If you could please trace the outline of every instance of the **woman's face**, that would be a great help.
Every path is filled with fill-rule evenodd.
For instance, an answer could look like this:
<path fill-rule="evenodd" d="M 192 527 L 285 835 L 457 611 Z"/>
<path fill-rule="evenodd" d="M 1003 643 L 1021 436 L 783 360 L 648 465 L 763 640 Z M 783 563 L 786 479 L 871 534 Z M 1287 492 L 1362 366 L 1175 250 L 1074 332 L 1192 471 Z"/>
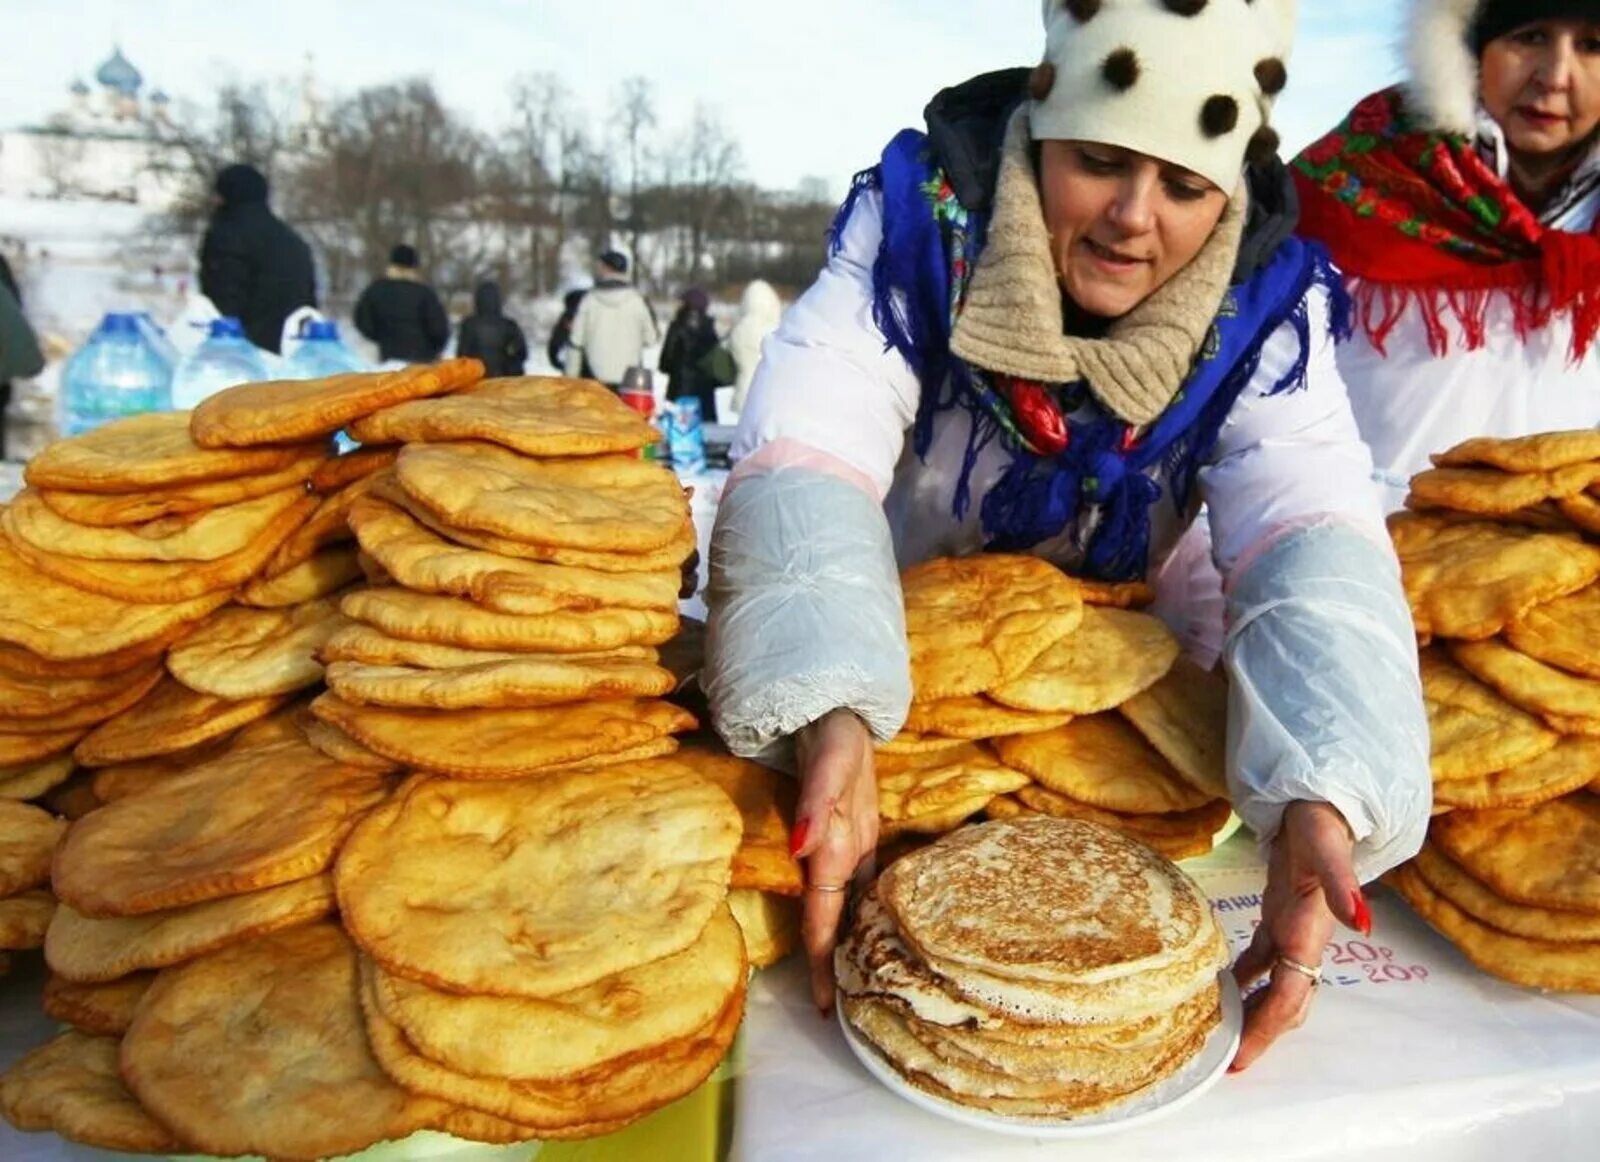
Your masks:
<path fill-rule="evenodd" d="M 1550 20 L 1528 24 L 1487 44 L 1482 59 L 1481 99 L 1486 110 L 1500 125 L 1513 152 L 1531 156 L 1558 154 L 1586 142 L 1600 123 L 1600 23 L 1570 20 Z"/>
<path fill-rule="evenodd" d="M 1225 211 L 1228 195 L 1194 172 L 1121 147 L 1078 141 L 1046 141 L 1041 144 L 1041 194 L 1058 282 L 1074 304 L 1087 314 L 1109 319 L 1126 315 L 1189 263 L 1202 249 Z"/>

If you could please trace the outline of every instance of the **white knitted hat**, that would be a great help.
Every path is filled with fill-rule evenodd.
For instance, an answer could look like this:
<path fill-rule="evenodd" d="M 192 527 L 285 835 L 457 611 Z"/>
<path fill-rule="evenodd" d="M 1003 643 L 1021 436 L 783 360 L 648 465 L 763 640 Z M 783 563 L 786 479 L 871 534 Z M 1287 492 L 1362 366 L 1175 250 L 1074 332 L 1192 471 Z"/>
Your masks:
<path fill-rule="evenodd" d="M 1030 128 L 1034 140 L 1084 140 L 1124 147 L 1190 169 L 1231 193 L 1247 159 L 1273 154 L 1279 141 L 1269 125 L 1272 104 L 1287 82 L 1287 60 L 1293 37 L 1295 0 L 1042 0 L 1047 39 L 1045 57 L 1030 81 Z"/>

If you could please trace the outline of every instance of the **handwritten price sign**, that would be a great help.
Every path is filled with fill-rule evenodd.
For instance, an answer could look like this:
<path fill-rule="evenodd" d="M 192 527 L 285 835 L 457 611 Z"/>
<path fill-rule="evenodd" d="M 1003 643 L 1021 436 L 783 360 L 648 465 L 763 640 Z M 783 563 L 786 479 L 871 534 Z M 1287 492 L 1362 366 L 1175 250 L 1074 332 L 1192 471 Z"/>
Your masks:
<path fill-rule="evenodd" d="M 1397 959 L 1393 949 L 1362 939 L 1334 941 L 1330 944 L 1322 966 L 1324 984 L 1345 987 L 1368 985 L 1397 985 L 1426 983 L 1432 975 L 1426 966 Z M 1213 903 L 1236 955 L 1248 945 L 1259 922 L 1261 898 L 1257 892 L 1219 897 Z"/>

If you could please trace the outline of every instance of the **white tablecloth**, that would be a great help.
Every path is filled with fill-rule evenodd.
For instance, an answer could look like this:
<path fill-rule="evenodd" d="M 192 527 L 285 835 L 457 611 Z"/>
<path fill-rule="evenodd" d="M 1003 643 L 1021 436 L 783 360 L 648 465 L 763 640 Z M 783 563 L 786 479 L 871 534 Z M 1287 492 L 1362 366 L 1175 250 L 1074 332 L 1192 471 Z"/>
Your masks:
<path fill-rule="evenodd" d="M 1139 1131 L 1075 1142 L 1037 1142 L 974 1131 L 924 1112 L 879 1086 L 852 1057 L 837 1027 L 811 1008 L 798 959 L 757 977 L 745 1026 L 746 1068 L 738 1084 L 734 1158 L 744 1162 L 883 1162 L 979 1162 L 990 1159 L 1092 1159 L 1096 1162 L 1234 1162 L 1313 1160 L 1360 1162 L 1590 1162 L 1600 1158 L 1600 998 L 1533 993 L 1482 975 L 1390 893 L 1373 892 L 1374 934 L 1370 942 L 1341 932 L 1325 964 L 1325 984 L 1306 1026 L 1281 1042 L 1249 1072 L 1225 1079 L 1197 1103 Z M 1243 836 L 1209 858 L 1187 865 L 1217 902 L 1237 950 L 1255 923 L 1264 874 Z"/>

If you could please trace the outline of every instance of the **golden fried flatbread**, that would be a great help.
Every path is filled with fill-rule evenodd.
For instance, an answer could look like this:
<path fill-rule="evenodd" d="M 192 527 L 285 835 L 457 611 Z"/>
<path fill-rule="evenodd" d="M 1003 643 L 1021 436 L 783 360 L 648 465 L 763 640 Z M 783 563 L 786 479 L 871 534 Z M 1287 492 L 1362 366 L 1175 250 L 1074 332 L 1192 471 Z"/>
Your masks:
<path fill-rule="evenodd" d="M 283 444 L 326 436 L 371 413 L 404 401 L 440 395 L 466 387 L 482 378 L 484 365 L 473 359 L 453 359 L 430 365 L 413 365 L 397 371 L 343 374 L 309 381 L 278 381 L 242 385 L 224 390 L 203 401 L 193 412 L 190 428 L 194 441 L 205 448 L 246 447 L 265 444 Z"/>
<path fill-rule="evenodd" d="M 48 792 L 41 802 L 48 810 L 68 821 L 75 821 L 103 805 L 93 793 L 90 771 L 79 771 L 64 783 Z"/>
<path fill-rule="evenodd" d="M 75 765 L 70 755 L 64 755 L 44 762 L 0 770 L 0 799 L 23 801 L 35 799 L 63 783 L 72 775 Z"/>
<path fill-rule="evenodd" d="M 28 485 L 38 488 L 121 494 L 277 472 L 302 461 L 313 448 L 308 446 L 216 451 L 198 446 L 190 437 L 190 412 L 163 412 L 145 414 L 112 421 L 84 434 L 54 442 L 31 460 L 24 471 Z"/>
<path fill-rule="evenodd" d="M 301 496 L 271 520 L 261 532 L 241 550 L 211 561 L 169 562 L 137 561 L 104 561 L 45 552 L 25 542 L 12 539 L 12 549 L 36 569 L 71 586 L 124 601 L 165 606 L 236 588 L 256 574 L 277 548 L 309 515 L 319 502 L 310 494 Z"/>
<path fill-rule="evenodd" d="M 1412 478 L 1406 505 L 1414 509 L 1441 508 L 1454 511 L 1485 515 L 1501 515 L 1527 509 L 1549 499 L 1561 499 L 1581 493 L 1600 476 L 1600 465 L 1586 462 L 1544 472 L 1510 473 L 1490 468 L 1437 468 L 1422 472 Z"/>
<path fill-rule="evenodd" d="M 0 899 L 0 948 L 8 951 L 34 949 L 43 946 L 46 931 L 57 906 L 57 901 L 48 889 L 35 889 Z"/>
<path fill-rule="evenodd" d="M 271 713 L 284 702 L 280 696 L 231 701 L 196 692 L 168 676 L 142 701 L 95 729 L 78 744 L 74 753 L 81 766 L 98 767 L 169 754 L 218 738 Z"/>
<path fill-rule="evenodd" d="M 1538 606 L 1508 626 L 1505 633 L 1506 640 L 1521 653 L 1580 676 L 1600 679 L 1600 585 L 1593 585 L 1575 594 Z"/>
<path fill-rule="evenodd" d="M 563 611 L 539 616 L 528 616 L 498 613 L 458 598 L 416 593 L 396 587 L 358 590 L 346 595 L 340 605 L 346 615 L 394 637 L 474 649 L 564 653 L 604 650 L 629 645 L 655 645 L 669 640 L 678 631 L 677 611 L 604 609 L 590 612 Z"/>
<path fill-rule="evenodd" d="M 1206 854 L 1212 850 L 1216 834 L 1226 825 L 1231 813 L 1226 802 L 1219 800 L 1190 811 L 1161 815 L 1133 815 L 1104 811 L 1035 784 L 1016 791 L 1015 802 L 1026 810 L 1053 817 L 1097 823 L 1139 840 L 1170 859 L 1179 860 Z"/>
<path fill-rule="evenodd" d="M 631 1121 L 694 1090 L 707 1079 L 728 1050 L 743 1015 L 744 988 L 740 988 L 718 1019 L 695 1035 L 675 1043 L 664 1050 L 595 1076 L 541 1082 L 472 1076 L 450 1070 L 420 1053 L 399 1028 L 384 1016 L 374 995 L 372 965 L 364 963 L 362 997 L 371 1047 L 386 1071 L 412 1090 L 537 1128 L 541 1137 L 565 1136 L 598 1124 L 613 1126 Z"/>
<path fill-rule="evenodd" d="M 122 601 L 80 589 L 40 572 L 20 556 L 10 538 L 0 535 L 0 589 L 7 597 L 0 605 L 0 639 L 50 661 L 73 662 L 115 654 L 119 663 L 127 657 L 121 651 L 155 641 L 170 642 L 176 634 L 227 601 L 227 593 L 211 593 L 169 604 Z M 0 658 L 0 665 L 16 657 L 15 650 Z"/>
<path fill-rule="evenodd" d="M 727 903 L 743 934 L 749 964 L 753 970 L 776 965 L 799 946 L 802 902 L 796 898 L 745 889 L 730 889 Z"/>
<path fill-rule="evenodd" d="M 1433 821 L 1429 838 L 1441 852 L 1506 901 L 1545 908 L 1600 914 L 1600 799 L 1585 791 L 1527 809 L 1468 811 L 1454 811 Z"/>
<path fill-rule="evenodd" d="M 880 755 L 875 759 L 879 812 L 888 832 L 910 831 L 933 834 L 950 828 L 937 822 L 954 817 L 958 822 L 983 809 L 994 796 L 1018 790 L 1030 781 L 1027 775 L 1007 767 L 985 745 L 969 744 L 958 750 L 910 756 Z"/>
<path fill-rule="evenodd" d="M 1180 658 L 1168 674 L 1149 688 L 1127 700 L 1117 709 L 1171 765 L 1174 771 L 1194 788 L 1217 799 L 1226 799 L 1229 794 L 1226 781 L 1226 741 L 1228 710 L 1228 684 L 1220 675 L 1204 670 L 1187 658 Z"/>
<path fill-rule="evenodd" d="M 351 508 L 350 523 L 363 546 L 401 586 L 418 591 L 469 598 L 504 613 L 541 613 L 558 609 L 589 610 L 605 608 L 676 609 L 682 573 L 676 569 L 618 574 L 527 561 L 458 545 L 431 531 L 402 508 L 371 496 L 359 498 Z"/>
<path fill-rule="evenodd" d="M 350 507 L 369 487 L 369 480 L 361 480 L 334 493 L 322 496 L 318 506 L 311 515 L 279 548 L 263 569 L 263 577 L 271 579 L 313 559 L 321 553 L 338 546 L 352 544 L 355 539 L 348 522 Z"/>
<path fill-rule="evenodd" d="M 13 770 L 34 765 L 52 759 L 70 750 L 86 733 L 86 728 L 76 728 L 67 730 L 38 733 L 0 733 L 0 769 Z"/>
<path fill-rule="evenodd" d="M 0 897 L 9 897 L 44 885 L 50 880 L 52 856 L 58 842 L 67 829 L 67 824 L 46 811 L 32 805 L 0 799 Z"/>
<path fill-rule="evenodd" d="M 77 707 L 59 710 L 46 717 L 0 717 L 0 734 L 55 734 L 60 731 L 87 730 L 129 710 L 144 700 L 164 677 L 160 665 L 153 665 L 131 675 L 119 686 L 108 691 L 98 701 L 85 703 Z"/>
<path fill-rule="evenodd" d="M 1575 736 L 1565 738 L 1553 749 L 1533 759 L 1502 772 L 1473 778 L 1437 780 L 1434 785 L 1434 804 L 1439 807 L 1472 809 L 1529 807 L 1558 798 L 1584 787 L 1600 775 L 1600 738 Z"/>
<path fill-rule="evenodd" d="M 1524 987 L 1589 993 L 1600 992 L 1600 942 L 1557 942 L 1507 934 L 1480 922 L 1438 893 L 1408 864 L 1393 870 L 1387 880 L 1424 920 L 1455 944 L 1469 960 L 1490 974 Z"/>
<path fill-rule="evenodd" d="M 166 665 L 173 676 L 192 690 L 233 701 L 287 694 L 317 684 L 324 672 L 316 657 L 319 650 L 340 626 L 349 623 L 339 612 L 337 598 L 325 598 L 308 604 L 269 610 L 230 606 L 221 609 L 169 652 Z"/>
<path fill-rule="evenodd" d="M 74 1025 L 83 1032 L 101 1036 L 121 1037 L 131 1023 L 138 1004 L 155 977 L 155 972 L 142 972 L 104 983 L 92 984 L 75 983 L 53 973 L 48 977 L 42 995 L 42 1006 L 45 1013 L 58 1021 Z"/>
<path fill-rule="evenodd" d="M 393 448 L 359 448 L 325 461 L 310 478 L 310 485 L 313 491 L 322 494 L 333 493 L 357 481 L 391 468 L 399 451 Z"/>
<path fill-rule="evenodd" d="M 490 441 L 531 457 L 568 457 L 630 452 L 659 441 L 660 433 L 605 386 L 591 380 L 545 377 L 493 378 L 449 397 L 402 404 L 374 414 L 352 425 L 350 436 L 364 443 Z"/>
<path fill-rule="evenodd" d="M 740 811 L 744 829 L 740 846 L 733 859 L 730 886 L 736 890 L 751 890 L 787 896 L 800 896 L 805 883 L 798 862 L 790 853 L 790 836 L 797 794 L 795 780 L 756 763 L 701 744 L 682 747 L 672 760 L 721 787 Z"/>
<path fill-rule="evenodd" d="M 1006 820 L 1039 813 L 1028 807 L 1015 797 L 1010 795 L 1000 795 L 991 800 L 984 808 L 984 816 L 991 820 Z"/>
<path fill-rule="evenodd" d="M 256 937 L 162 973 L 148 991 L 122 1043 L 121 1068 L 129 1088 L 140 1102 L 198 1151 L 220 1155 L 268 1154 L 275 1158 L 310 1160 L 360 1151 L 380 1141 L 407 1136 L 436 1116 L 437 1103 L 416 1098 L 395 1084 L 375 1062 L 363 1031 L 356 953 L 336 924 L 322 922 Z"/>
<path fill-rule="evenodd" d="M 37 496 L 60 517 L 75 524 L 101 527 L 134 526 L 170 517 L 180 517 L 238 503 L 303 484 L 327 462 L 326 449 L 319 445 L 305 448 L 285 467 L 272 472 L 162 487 L 152 487 L 126 493 L 100 493 L 38 488 Z"/>
<path fill-rule="evenodd" d="M 154 1120 L 126 1088 L 119 1074 L 119 1038 L 66 1031 L 24 1057 L 0 1079 L 0 1109 L 11 1124 L 24 1131 L 52 1131 L 69 1140 L 107 1150 L 154 1154 L 171 1154 L 183 1150 L 185 1145 Z"/>
<path fill-rule="evenodd" d="M 1458 663 L 1509 701 L 1533 714 L 1562 716 L 1568 718 L 1600 718 L 1600 680 L 1578 677 L 1520 653 L 1499 639 L 1454 643 L 1451 647 L 1452 655 Z"/>
<path fill-rule="evenodd" d="M 677 683 L 672 673 L 651 662 L 630 659 L 568 660 L 559 655 L 528 656 L 520 659 L 443 670 L 373 666 L 355 662 L 330 662 L 326 673 L 328 688 L 345 701 L 362 705 L 440 709 L 535 707 L 589 700 L 654 697 L 672 693 Z"/>
<path fill-rule="evenodd" d="M 529 1127 L 477 1110 L 440 1103 L 441 1112 L 429 1123 L 429 1128 L 467 1141 L 496 1145 L 509 1145 L 540 1141 L 553 1141 L 602 1137 L 613 1134 L 627 1127 L 633 1119 L 564 1127 L 558 1129 Z"/>
<path fill-rule="evenodd" d="M 1073 581 L 1078 588 L 1085 604 L 1123 609 L 1140 609 L 1152 605 L 1156 599 L 1155 589 L 1143 581 L 1114 583 L 1094 581 L 1075 577 Z"/>
<path fill-rule="evenodd" d="M 1128 814 L 1160 814 L 1192 810 L 1206 805 L 1213 798 L 1184 782 L 1169 764 L 1126 720 L 1111 712 L 1078 719 L 1065 727 L 1045 733 L 1001 739 L 994 744 L 1001 761 L 1063 795 L 1103 809 Z"/>
<path fill-rule="evenodd" d="M 1560 736 L 1534 717 L 1512 705 L 1456 664 L 1442 648 L 1435 646 L 1421 650 L 1422 687 L 1431 736 L 1431 766 L 1435 780 L 1483 778 L 1528 762 L 1555 748 Z"/>
<path fill-rule="evenodd" d="M 1163 623 L 1152 615 L 1112 608 L 1090 606 L 1085 609 L 1081 625 L 1040 654 L 1019 677 L 992 689 L 988 696 L 1003 704 L 1040 713 L 1092 714 L 1113 709 L 1160 680 L 1170 670 L 1182 651 L 1177 641 Z"/>
<path fill-rule="evenodd" d="M 1541 716 L 1548 727 L 1562 735 L 1590 737 L 1600 737 L 1600 718 L 1592 718 L 1546 714 Z"/>
<path fill-rule="evenodd" d="M 309 715 L 302 725 L 307 742 L 323 754 L 345 765 L 387 773 L 399 770 L 400 764 L 375 753 L 355 741 L 338 728 Z"/>
<path fill-rule="evenodd" d="M 695 717 L 670 703 L 651 700 L 623 700 L 513 709 L 423 710 L 354 705 L 329 692 L 318 698 L 311 709 L 318 718 L 335 726 L 367 748 L 402 765 L 468 779 L 504 779 L 536 774 L 555 766 L 591 760 L 659 742 L 664 736 L 694 729 Z"/>
<path fill-rule="evenodd" d="M 7 533 L 41 551 L 99 561 L 164 562 L 213 561 L 242 551 L 286 510 L 306 495 L 302 484 L 226 506 L 178 516 L 164 517 L 137 525 L 110 527 L 78 525 L 55 514 L 33 490 L 24 490 L 4 511 L 3 522 Z"/>
<path fill-rule="evenodd" d="M 96 798 L 103 804 L 144 791 L 224 753 L 239 736 L 229 734 L 177 752 L 88 771 Z"/>
<path fill-rule="evenodd" d="M 147 791 L 103 806 L 75 823 L 55 854 L 51 878 L 58 896 L 81 914 L 98 918 L 145 914 L 258 890 L 311 877 L 326 869 L 351 826 L 386 795 L 387 781 L 382 774 L 345 766 L 325 757 L 302 739 L 287 739 L 256 746 L 239 747 Z"/>
<path fill-rule="evenodd" d="M 893 738 L 876 745 L 875 750 L 880 755 L 918 755 L 958 751 L 968 744 L 967 740 L 937 736 L 922 735 L 907 731 L 903 731 Z"/>
<path fill-rule="evenodd" d="M 257 577 L 236 595 L 239 604 L 260 608 L 281 608 L 313 602 L 340 592 L 362 578 L 362 571 L 355 550 L 347 545 L 326 550 L 272 578 Z"/>
<path fill-rule="evenodd" d="M 1506 902 L 1468 874 L 1430 843 L 1426 843 L 1408 867 L 1436 892 L 1475 920 L 1506 933 L 1543 941 L 1568 942 L 1600 941 L 1600 915 L 1534 907 Z"/>
<path fill-rule="evenodd" d="M 388 972 L 447 991 L 496 996 L 553 997 L 683 950 L 697 939 L 723 900 L 743 829 L 739 812 L 720 789 L 673 761 L 604 767 L 535 779 L 480 784 L 417 776 L 355 829 L 340 855 L 335 877 L 343 920 L 356 942 Z"/>
<path fill-rule="evenodd" d="M 322 648 L 321 657 L 326 662 L 347 661 L 376 666 L 403 666 L 442 670 L 503 661 L 515 661 L 529 656 L 525 651 L 477 650 L 392 637 L 373 627 L 352 621 L 339 629 Z M 627 646 L 607 651 L 558 655 L 567 658 L 628 658 L 657 661 L 660 653 L 651 646 Z"/>
<path fill-rule="evenodd" d="M 407 495 L 448 526 L 543 545 L 591 551 L 641 553 L 664 548 L 675 539 L 689 513 L 687 497 L 674 475 L 658 464 L 625 456 L 598 456 L 575 459 L 535 460 L 486 443 L 410 445 L 402 450 L 395 466 L 395 478 Z"/>
<path fill-rule="evenodd" d="M 1577 496 L 1560 500 L 1555 503 L 1561 516 L 1572 525 L 1591 535 L 1600 534 L 1600 500 L 1596 499 L 1591 486 L 1591 491 Z"/>
<path fill-rule="evenodd" d="M 109 983 L 139 970 L 157 969 L 184 962 L 255 935 L 316 921 L 336 908 L 331 877 L 325 874 L 276 886 L 192 905 L 134 916 L 103 918 L 86 917 L 68 905 L 61 905 L 43 940 L 46 961 L 63 979 L 80 983 Z"/>
<path fill-rule="evenodd" d="M 70 679 L 13 675 L 0 669 L 0 719 L 48 719 L 41 728 L 65 729 L 72 726 L 101 721 L 119 711 L 114 709 L 98 713 L 98 704 L 118 697 L 139 686 L 160 669 L 159 662 L 150 662 L 133 671 L 114 674 L 106 677 Z"/>
<path fill-rule="evenodd" d="M 1600 577 L 1600 549 L 1563 536 L 1508 528 L 1482 522 L 1459 524 L 1413 516 L 1390 519 L 1390 528 L 1401 562 L 1404 585 L 1420 635 L 1476 640 L 1492 637 L 1539 605 L 1586 588 Z"/>
<path fill-rule="evenodd" d="M 173 624 L 161 635 L 112 652 L 66 660 L 50 660 L 20 646 L 0 643 L 0 672 L 14 676 L 66 681 L 87 678 L 101 678 L 127 674 L 162 656 L 170 644 L 190 632 L 195 622 Z"/>
<path fill-rule="evenodd" d="M 1049 563 L 1027 556 L 985 554 L 973 557 L 935 559 L 910 568 L 902 576 L 913 687 L 919 702 L 981 694 L 1021 676 L 1046 649 L 1078 628 L 1084 617 L 1083 601 L 1075 583 Z"/>
<path fill-rule="evenodd" d="M 1514 438 L 1476 438 L 1465 441 L 1445 452 L 1431 456 L 1432 462 L 1439 467 L 1457 467 L 1484 465 L 1515 473 L 1539 473 L 1600 460 L 1600 432 L 1592 428 L 1571 431 L 1553 432 Z"/>
<path fill-rule="evenodd" d="M 992 700 L 986 694 L 912 703 L 904 728 L 911 732 L 969 740 L 981 740 L 1016 734 L 1033 733 L 1064 726 L 1073 716 L 1065 713 L 1040 713 L 1012 708 Z"/>
<path fill-rule="evenodd" d="M 452 1071 L 484 1077 L 556 1082 L 618 1068 L 697 1035 L 718 1020 L 743 986 L 748 968 L 740 928 L 726 906 L 718 906 L 698 938 L 681 952 L 622 971 L 582 988 L 547 998 L 466 996 L 444 993 L 375 969 L 371 989 L 382 1015 L 395 1024 L 418 1052 Z"/>

